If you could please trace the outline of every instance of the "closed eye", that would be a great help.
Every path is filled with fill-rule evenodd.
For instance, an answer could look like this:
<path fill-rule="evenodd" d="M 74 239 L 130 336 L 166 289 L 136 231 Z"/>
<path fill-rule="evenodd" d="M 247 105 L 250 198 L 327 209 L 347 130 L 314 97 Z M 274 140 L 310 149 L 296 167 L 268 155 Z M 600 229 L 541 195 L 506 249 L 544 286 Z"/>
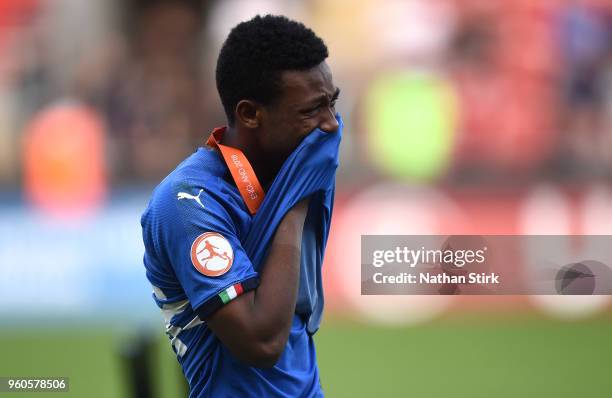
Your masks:
<path fill-rule="evenodd" d="M 322 102 L 314 107 L 304 110 L 301 113 L 307 117 L 310 117 L 316 115 L 320 110 L 324 104 Z"/>
<path fill-rule="evenodd" d="M 340 90 L 341 89 L 337 88 L 334 94 L 331 99 L 331 103 L 335 105 L 335 103 L 338 99 L 340 94 Z"/>
<path fill-rule="evenodd" d="M 332 108 L 335 108 L 337 100 L 338 100 L 340 92 L 340 88 L 337 88 L 333 95 L 331 99 L 329 100 L 326 98 L 322 99 L 317 105 L 311 108 L 302 111 L 303 114 L 307 116 L 313 116 L 320 111 L 322 107 L 328 106 Z"/>

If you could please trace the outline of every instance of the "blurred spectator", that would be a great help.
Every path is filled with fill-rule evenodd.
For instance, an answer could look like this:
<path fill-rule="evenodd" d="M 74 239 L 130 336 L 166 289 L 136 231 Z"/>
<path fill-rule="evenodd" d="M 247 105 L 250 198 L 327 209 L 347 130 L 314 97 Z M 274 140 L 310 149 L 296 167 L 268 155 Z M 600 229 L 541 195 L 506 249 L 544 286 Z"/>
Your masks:
<path fill-rule="evenodd" d="M 201 49 L 202 3 L 183 1 L 159 0 L 147 2 L 136 2 L 126 16 L 126 38 L 115 37 L 115 42 L 108 43 L 106 58 L 97 59 L 86 71 L 80 85 L 80 91 L 105 114 L 110 134 L 110 168 L 117 181 L 156 182 L 170 171 L 201 142 L 210 126 L 204 122 L 206 110 L 203 105 L 199 56 Z"/>
<path fill-rule="evenodd" d="M 580 177 L 586 174 L 609 174 L 612 170 L 612 128 L 609 105 L 611 88 L 609 78 L 612 71 L 612 5 L 608 2 L 588 0 L 576 0 L 568 3 L 560 12 L 559 25 L 560 48 L 562 57 L 563 72 L 561 77 L 562 87 L 562 99 L 559 111 L 562 129 L 565 134 L 562 141 L 559 162 L 564 172 L 579 173 Z"/>
<path fill-rule="evenodd" d="M 82 217 L 91 214 L 103 204 L 107 191 L 104 162 L 104 145 L 105 133 L 102 120 L 96 112 L 77 102 L 58 101 L 35 114 L 23 135 L 22 148 L 24 194 L 30 204 L 46 213 L 65 219 Z"/>
<path fill-rule="evenodd" d="M 528 181 L 537 176 L 550 157 L 555 144 L 556 134 L 553 109 L 553 79 L 555 69 L 550 12 L 550 3 L 536 3 L 522 0 L 510 3 L 471 1 L 461 3 L 461 18 L 450 48 L 448 66 L 452 72 L 461 101 L 459 132 L 455 150 L 455 165 L 452 176 L 463 181 L 476 182 L 486 180 L 495 184 L 503 176 L 505 185 L 513 181 Z"/>
<path fill-rule="evenodd" d="M 35 92 L 44 89 L 46 80 L 43 71 L 39 67 L 41 60 L 40 42 L 30 39 L 34 34 L 30 28 L 40 10 L 39 0 L 1 0 L 0 5 L 0 186 L 7 184 L 15 185 L 17 181 L 18 169 L 17 146 L 18 138 L 16 133 L 19 129 L 19 116 L 24 105 L 32 103 L 35 97 L 40 98 Z"/>

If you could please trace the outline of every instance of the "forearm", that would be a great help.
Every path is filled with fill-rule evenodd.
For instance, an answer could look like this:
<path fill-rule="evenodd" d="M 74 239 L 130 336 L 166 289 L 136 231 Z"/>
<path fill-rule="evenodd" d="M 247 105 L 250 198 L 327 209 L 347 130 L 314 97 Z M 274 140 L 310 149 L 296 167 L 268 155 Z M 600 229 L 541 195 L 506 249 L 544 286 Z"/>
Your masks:
<path fill-rule="evenodd" d="M 303 208 L 295 208 L 287 214 L 279 226 L 273 239 L 268 257 L 260 275 L 260 284 L 253 296 L 251 311 L 254 329 L 258 332 L 258 338 L 264 341 L 272 341 L 277 340 L 286 341 L 289 333 L 295 309 L 299 280 L 302 232 L 307 209 L 307 205 Z"/>

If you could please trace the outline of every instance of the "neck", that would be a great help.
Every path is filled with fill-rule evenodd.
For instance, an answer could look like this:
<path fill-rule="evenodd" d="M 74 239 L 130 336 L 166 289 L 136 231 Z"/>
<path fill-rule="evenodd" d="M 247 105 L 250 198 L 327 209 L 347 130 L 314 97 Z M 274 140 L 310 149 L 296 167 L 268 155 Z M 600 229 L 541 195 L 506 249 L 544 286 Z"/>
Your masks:
<path fill-rule="evenodd" d="M 228 127 L 223 138 L 223 144 L 240 150 L 242 151 L 252 166 L 259 181 L 266 191 L 281 167 L 276 167 L 270 162 L 270 158 L 261 150 L 259 143 L 255 138 L 257 133 L 251 131 L 247 131 L 235 127 Z"/>

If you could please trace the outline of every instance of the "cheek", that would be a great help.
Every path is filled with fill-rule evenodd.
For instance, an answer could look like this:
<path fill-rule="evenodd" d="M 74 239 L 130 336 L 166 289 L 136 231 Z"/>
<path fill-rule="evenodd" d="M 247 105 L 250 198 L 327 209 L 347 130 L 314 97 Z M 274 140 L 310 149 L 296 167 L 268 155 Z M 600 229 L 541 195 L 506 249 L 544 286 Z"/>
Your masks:
<path fill-rule="evenodd" d="M 261 136 L 260 145 L 264 151 L 270 154 L 277 154 L 286 152 L 287 147 L 291 145 L 292 141 L 291 138 L 291 134 L 289 134 L 287 129 L 280 126 L 276 126 L 276 128 L 268 130 L 267 135 Z"/>
<path fill-rule="evenodd" d="M 318 127 L 319 124 L 317 119 L 309 118 L 311 119 L 306 119 L 301 121 L 299 125 L 296 129 L 296 136 L 300 140 L 307 136 L 308 135 L 314 130 Z"/>
<path fill-rule="evenodd" d="M 303 122 L 301 126 L 301 136 L 304 137 L 314 130 L 318 126 L 317 122 L 310 119 L 308 119 Z"/>
<path fill-rule="evenodd" d="M 288 156 L 311 131 L 317 127 L 317 123 L 310 119 L 306 120 L 295 118 L 291 120 L 283 115 L 272 122 L 267 134 L 262 136 L 261 143 L 262 147 L 269 153 L 276 153 L 283 156 Z"/>
<path fill-rule="evenodd" d="M 290 153 L 298 146 L 301 141 L 315 127 L 311 127 L 310 124 L 305 124 L 301 122 L 285 123 L 282 128 L 277 130 L 277 133 L 272 144 L 276 146 L 281 151 Z"/>
<path fill-rule="evenodd" d="M 316 123 L 312 123 L 311 121 L 304 121 L 296 125 L 290 133 L 289 136 L 291 137 L 288 143 L 291 147 L 291 150 L 295 149 L 304 138 L 308 135 L 317 127 Z"/>

